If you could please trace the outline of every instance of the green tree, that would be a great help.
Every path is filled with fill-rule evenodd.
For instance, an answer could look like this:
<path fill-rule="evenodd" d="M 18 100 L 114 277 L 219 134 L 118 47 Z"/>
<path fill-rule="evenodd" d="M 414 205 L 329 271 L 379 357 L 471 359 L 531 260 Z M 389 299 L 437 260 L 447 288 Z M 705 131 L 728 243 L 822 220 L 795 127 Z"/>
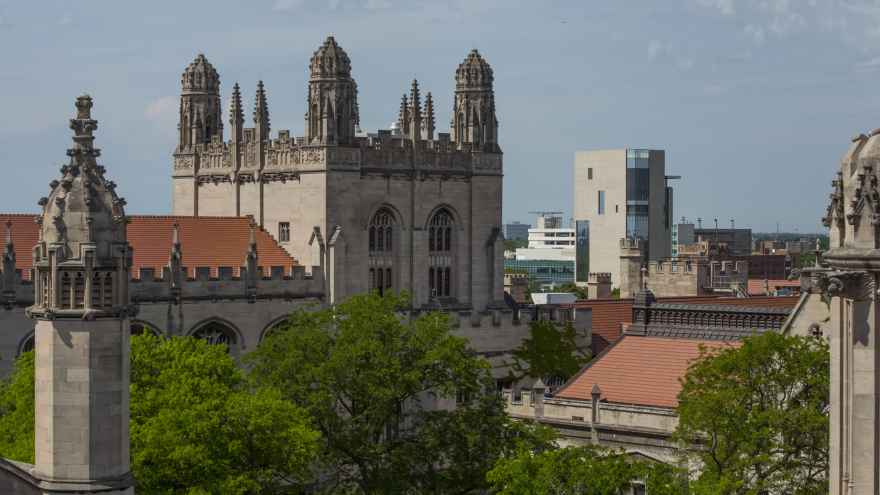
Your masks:
<path fill-rule="evenodd" d="M 703 466 L 693 485 L 696 493 L 727 494 L 790 493 L 806 494 L 827 492 L 829 422 L 829 351 L 824 341 L 811 337 L 794 337 L 768 332 L 744 340 L 740 347 L 728 347 L 712 352 L 703 349 L 701 358 L 692 365 L 682 382 L 683 387 L 679 395 L 679 424 L 675 436 L 687 449 L 692 460 Z"/>
<path fill-rule="evenodd" d="M 155 494 L 187 493 L 198 494 L 293 493 L 309 476 L 310 463 L 317 452 L 319 434 L 310 425 L 304 412 L 282 398 L 280 393 L 269 388 L 249 390 L 243 374 L 223 346 L 212 346 L 201 340 L 192 338 L 162 339 L 149 334 L 131 337 L 131 435 L 132 469 L 139 492 Z M 1 405 L 16 404 L 15 408 L 3 408 L 0 412 L 1 439 L 0 455 L 33 463 L 34 422 L 33 417 L 34 378 L 32 352 L 19 357 L 14 374 L 0 389 Z"/>
<path fill-rule="evenodd" d="M 22 354 L 16 361 L 13 372 L 0 385 L 0 456 L 28 463 L 34 463 L 34 352 L 30 351 Z"/>
<path fill-rule="evenodd" d="M 595 446 L 556 448 L 539 451 L 521 443 L 514 455 L 500 460 L 487 476 L 492 486 L 493 492 L 502 495 L 561 495 L 566 494 L 589 495 L 617 495 L 635 483 L 645 484 L 647 493 L 654 495 L 679 495 L 685 482 L 678 469 L 663 464 L 644 462 L 630 457 L 622 452 Z"/>
<path fill-rule="evenodd" d="M 505 251 L 514 251 L 519 248 L 525 248 L 529 245 L 527 240 L 504 240 L 504 247 Z"/>
<path fill-rule="evenodd" d="M 247 359 L 257 383 L 283 391 L 286 397 L 307 410 L 322 434 L 321 472 L 327 473 L 326 490 L 349 490 L 359 493 L 466 493 L 486 486 L 485 473 L 506 450 L 516 432 L 490 379 L 488 363 L 468 350 L 466 339 L 450 335 L 450 325 L 445 314 L 429 313 L 407 319 L 399 310 L 409 305 L 405 298 L 358 295 L 336 306 L 318 311 L 301 311 L 293 314 L 286 326 L 270 334 Z M 432 408 L 443 398 L 456 400 L 457 408 Z"/>
<path fill-rule="evenodd" d="M 565 283 L 557 287 L 553 292 L 562 292 L 574 294 L 578 299 L 588 299 L 586 288 L 578 286 L 573 283 Z"/>
<path fill-rule="evenodd" d="M 531 322 L 529 328 L 529 334 L 512 353 L 513 361 L 511 365 L 511 378 L 518 380 L 529 376 L 546 380 L 553 377 L 559 377 L 566 379 L 581 369 L 590 359 L 590 349 L 583 349 L 577 345 L 578 333 L 571 323 L 557 324 L 551 321 L 540 320 Z"/>

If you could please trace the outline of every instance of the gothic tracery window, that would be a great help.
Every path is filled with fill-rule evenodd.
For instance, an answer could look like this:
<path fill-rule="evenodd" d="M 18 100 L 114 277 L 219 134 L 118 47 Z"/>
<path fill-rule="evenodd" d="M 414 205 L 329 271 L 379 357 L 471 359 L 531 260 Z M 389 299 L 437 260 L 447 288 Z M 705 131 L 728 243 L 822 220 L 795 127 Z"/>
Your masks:
<path fill-rule="evenodd" d="M 193 333 L 193 337 L 205 340 L 212 345 L 224 345 L 230 350 L 237 342 L 236 336 L 235 332 L 226 325 L 217 321 L 212 321 L 201 327 L 197 331 Z"/>
<path fill-rule="evenodd" d="M 453 295 L 452 267 L 454 263 L 454 221 L 450 212 L 444 207 L 435 212 L 430 221 L 428 227 L 429 268 L 428 279 L 431 297 L 449 297 Z"/>
<path fill-rule="evenodd" d="M 374 214 L 370 222 L 368 229 L 369 270 L 369 288 L 378 292 L 382 295 L 393 290 L 394 240 L 395 217 L 390 209 L 382 207 Z"/>

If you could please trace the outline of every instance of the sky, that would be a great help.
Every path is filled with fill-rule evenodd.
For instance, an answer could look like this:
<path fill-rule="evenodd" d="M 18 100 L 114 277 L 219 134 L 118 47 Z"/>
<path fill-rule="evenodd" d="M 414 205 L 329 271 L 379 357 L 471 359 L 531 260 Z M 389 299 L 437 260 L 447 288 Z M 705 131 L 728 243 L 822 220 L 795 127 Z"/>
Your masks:
<path fill-rule="evenodd" d="M 85 91 L 95 98 L 93 116 L 99 120 L 96 144 L 103 150 L 102 161 L 128 203 L 127 213 L 162 214 L 171 211 L 171 154 L 175 145 L 180 74 L 197 53 L 204 53 L 220 73 L 222 97 L 227 103 L 233 82 L 240 82 L 249 117 L 257 80 L 265 81 L 273 129 L 302 135 L 310 55 L 332 33 L 351 58 L 364 131 L 387 127 L 397 116 L 400 98 L 415 77 L 434 97 L 439 133 L 448 127 L 456 67 L 472 48 L 478 48 L 494 69 L 500 143 L 504 152 L 504 221 L 533 222 L 532 210 L 572 210 L 574 152 L 580 150 L 629 147 L 666 149 L 666 173 L 683 176 L 675 185 L 674 217 L 714 219 L 759 231 L 819 232 L 832 179 L 851 137 L 880 125 L 880 0 L 632 0 L 620 1 L 450 0 L 302 0 L 196 1 L 0 0 L 0 108 L 5 116 L 0 122 L 0 212 L 32 212 L 66 160 L 74 98 Z"/>

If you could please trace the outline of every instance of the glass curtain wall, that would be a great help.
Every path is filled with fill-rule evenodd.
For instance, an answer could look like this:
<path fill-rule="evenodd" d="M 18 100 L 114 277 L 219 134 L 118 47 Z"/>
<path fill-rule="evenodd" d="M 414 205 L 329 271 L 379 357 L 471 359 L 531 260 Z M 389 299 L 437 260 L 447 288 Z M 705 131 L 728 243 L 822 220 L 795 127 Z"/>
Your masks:
<path fill-rule="evenodd" d="M 649 150 L 629 149 L 627 153 L 627 162 L 626 179 L 627 183 L 626 210 L 626 237 L 642 239 L 646 244 L 649 238 L 649 213 L 648 209 L 650 190 Z"/>

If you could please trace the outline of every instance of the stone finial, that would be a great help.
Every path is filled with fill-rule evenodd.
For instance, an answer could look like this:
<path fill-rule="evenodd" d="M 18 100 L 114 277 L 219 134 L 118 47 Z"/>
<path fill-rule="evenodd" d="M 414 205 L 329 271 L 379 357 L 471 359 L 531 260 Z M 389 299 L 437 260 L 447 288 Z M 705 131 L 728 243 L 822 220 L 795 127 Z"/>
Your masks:
<path fill-rule="evenodd" d="M 430 141 L 434 139 L 435 123 L 435 119 L 433 101 L 431 92 L 426 92 L 425 111 L 422 120 L 423 138 Z"/>
<path fill-rule="evenodd" d="M 402 94 L 401 100 L 398 119 L 398 123 L 400 130 L 404 135 L 408 134 L 408 128 L 410 119 L 409 116 L 409 104 L 408 99 L 406 94 Z"/>
<path fill-rule="evenodd" d="M 600 397 L 601 395 L 601 390 L 598 384 L 594 384 L 591 391 L 591 397 L 596 398 Z"/>
<path fill-rule="evenodd" d="M 259 80 L 257 86 L 253 117 L 258 140 L 264 140 L 268 139 L 270 130 L 270 120 L 265 88 L 262 80 Z"/>
<path fill-rule="evenodd" d="M 230 125 L 239 127 L 243 126 L 244 120 L 241 97 L 239 84 L 236 82 L 233 87 L 230 103 Z"/>
<path fill-rule="evenodd" d="M 8 220 L 5 225 L 5 245 L 7 250 L 13 245 L 12 240 L 12 224 L 11 220 Z"/>

